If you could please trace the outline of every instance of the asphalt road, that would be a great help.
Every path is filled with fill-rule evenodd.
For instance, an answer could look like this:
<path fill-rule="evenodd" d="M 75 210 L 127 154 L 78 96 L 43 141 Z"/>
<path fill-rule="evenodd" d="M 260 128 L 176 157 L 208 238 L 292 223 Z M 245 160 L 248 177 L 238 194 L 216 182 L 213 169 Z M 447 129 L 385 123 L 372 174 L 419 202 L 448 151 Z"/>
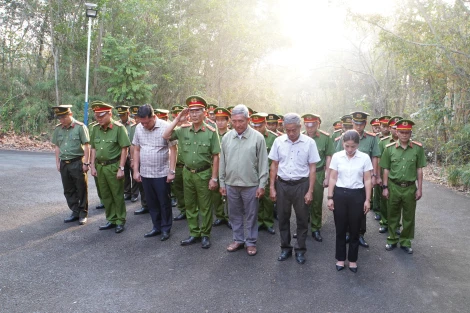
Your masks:
<path fill-rule="evenodd" d="M 90 211 L 88 225 L 64 224 L 62 220 L 70 214 L 63 196 L 59 173 L 55 170 L 54 154 L 7 151 L 0 151 L 0 312 L 469 312 L 470 303 L 469 236 L 470 212 L 469 198 L 428 182 L 424 186 L 424 197 L 419 202 L 417 212 L 416 238 L 413 242 L 414 255 L 407 255 L 400 248 L 390 252 L 385 251 L 385 235 L 378 233 L 378 224 L 369 213 L 367 238 L 370 249 L 360 248 L 357 275 L 347 270 L 339 272 L 335 271 L 333 218 L 329 211 L 324 212 L 323 243 L 315 242 L 310 236 L 307 243 L 307 263 L 301 266 L 292 258 L 284 262 L 277 262 L 279 251 L 279 236 L 260 231 L 257 256 L 250 257 L 243 250 L 229 254 L 225 249 L 231 240 L 231 231 L 225 226 L 213 228 L 212 247 L 206 251 L 199 246 L 181 247 L 178 242 L 188 236 L 186 221 L 174 222 L 171 239 L 161 243 L 158 237 L 146 239 L 142 235 L 151 229 L 150 216 L 133 216 L 133 211 L 139 208 L 138 203 L 127 202 L 128 219 L 125 232 L 116 235 L 113 231 L 98 231 L 98 226 L 105 222 L 104 211 L 93 209 L 98 202 L 93 179 L 89 180 Z"/>

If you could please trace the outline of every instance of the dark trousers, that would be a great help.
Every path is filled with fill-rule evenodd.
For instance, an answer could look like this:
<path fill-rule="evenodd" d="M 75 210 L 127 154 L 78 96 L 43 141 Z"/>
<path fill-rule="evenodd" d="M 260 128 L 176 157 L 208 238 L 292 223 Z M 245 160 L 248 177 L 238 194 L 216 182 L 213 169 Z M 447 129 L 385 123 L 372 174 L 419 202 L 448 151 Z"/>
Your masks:
<path fill-rule="evenodd" d="M 124 196 L 130 196 L 135 198 L 138 197 L 139 193 L 139 188 L 137 183 L 133 178 L 133 170 L 130 165 L 131 165 L 131 162 L 129 158 L 127 158 L 126 161 L 124 168 Z"/>
<path fill-rule="evenodd" d="M 156 231 L 170 232 L 173 220 L 171 202 L 169 194 L 170 194 L 170 184 L 166 183 L 167 177 L 155 178 L 146 178 L 142 177 L 142 184 L 144 188 L 148 208 L 152 219 L 153 227 Z"/>
<path fill-rule="evenodd" d="M 336 259 L 339 261 L 346 261 L 346 233 L 349 228 L 350 238 L 348 256 L 348 260 L 351 262 L 356 262 L 358 257 L 359 237 L 361 222 L 364 215 L 365 189 L 351 189 L 335 187 L 333 196 L 334 206 L 334 218 L 336 230 Z"/>
<path fill-rule="evenodd" d="M 277 211 L 279 223 L 279 229 L 281 241 L 281 250 L 292 250 L 291 240 L 290 223 L 291 212 L 293 207 L 296 215 L 297 233 L 297 243 L 295 247 L 296 251 L 306 251 L 306 240 L 308 231 L 309 207 L 305 202 L 304 198 L 309 188 L 309 182 L 308 179 L 300 183 L 293 185 L 278 180 L 276 181 L 277 205 Z"/>
<path fill-rule="evenodd" d="M 61 161 L 60 164 L 60 172 L 65 196 L 68 206 L 72 211 L 72 215 L 79 217 L 87 217 L 88 213 L 88 199 L 87 174 L 83 172 L 83 165 L 82 161 L 77 161 L 67 164 Z"/>

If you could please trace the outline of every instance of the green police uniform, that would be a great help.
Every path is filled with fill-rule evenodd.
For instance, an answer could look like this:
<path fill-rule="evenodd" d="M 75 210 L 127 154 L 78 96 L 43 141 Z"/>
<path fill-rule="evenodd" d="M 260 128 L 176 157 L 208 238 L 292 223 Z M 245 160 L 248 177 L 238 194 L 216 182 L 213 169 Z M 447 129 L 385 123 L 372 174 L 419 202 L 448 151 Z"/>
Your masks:
<path fill-rule="evenodd" d="M 84 152 L 83 145 L 88 144 L 90 140 L 87 127 L 83 123 L 79 122 L 72 118 L 71 124 L 67 127 L 62 127 L 60 123 L 55 128 L 51 142 L 59 148 L 60 170 L 61 177 L 64 190 L 64 194 L 69 208 L 72 212 L 72 217 L 86 218 L 88 215 L 88 187 L 87 174 L 83 172 L 83 160 Z M 59 106 L 67 108 L 70 106 Z M 69 110 L 64 114 L 70 113 Z"/>
<path fill-rule="evenodd" d="M 171 185 L 171 189 L 175 196 L 177 201 L 177 206 L 181 214 L 185 215 L 186 213 L 184 195 L 184 191 L 183 174 L 184 164 L 181 147 L 178 147 L 178 151 L 176 163 L 175 174 L 175 178 Z"/>
<path fill-rule="evenodd" d="M 322 208 L 324 192 L 323 182 L 325 178 L 326 164 L 326 156 L 332 156 L 335 152 L 333 142 L 329 134 L 321 130 L 317 130 L 316 134 L 311 138 L 315 140 L 319 154 L 321 159 L 316 165 L 316 177 L 312 202 L 310 207 L 311 232 L 320 231 L 322 224 Z"/>
<path fill-rule="evenodd" d="M 217 189 L 212 191 L 212 208 L 214 212 L 216 219 L 220 220 L 223 224 L 224 223 L 228 222 L 228 212 L 226 212 L 225 207 L 227 203 L 223 196 L 220 193 L 219 188 L 220 190 L 220 184 Z M 218 133 L 220 141 L 221 142 L 224 135 L 228 133 L 228 130 L 223 134 Z"/>
<path fill-rule="evenodd" d="M 332 133 L 331 138 L 333 141 L 334 142 L 336 138 L 340 137 L 341 136 L 343 131 L 341 130 L 343 129 L 340 129 L 336 130 Z"/>
<path fill-rule="evenodd" d="M 132 178 L 133 185 L 135 182 L 136 187 L 138 190 L 140 194 L 141 202 L 141 207 L 145 209 L 146 210 L 148 210 L 147 201 L 146 202 L 145 192 L 143 187 L 142 182 L 137 182 L 133 179 Z M 134 123 L 130 128 L 129 137 L 131 143 L 132 143 L 134 136 L 137 124 L 138 123 Z M 133 193 L 131 194 L 135 194 L 137 193 Z M 128 158 L 129 160 L 131 159 L 129 158 Z"/>
<path fill-rule="evenodd" d="M 130 154 L 128 150 L 128 156 L 126 160 L 124 172 L 124 197 L 129 198 L 137 198 L 139 194 L 139 188 L 137 182 L 133 178 L 133 171 L 131 166 Z M 131 134 L 131 130 L 134 125 L 136 125 L 135 120 L 129 117 L 125 123 L 121 122 L 125 127 L 129 137 L 130 142 L 132 142 Z M 121 114 L 122 110 L 119 110 L 120 107 L 115 107 L 118 109 L 118 113 Z M 120 106 L 123 107 L 125 106 Z M 129 107 L 124 107 L 127 108 Z"/>
<path fill-rule="evenodd" d="M 92 177 L 94 178 L 96 188 L 98 197 L 100 201 L 100 203 L 102 203 L 100 190 L 98 181 L 98 177 L 96 176 Z M 93 132 L 94 126 L 98 124 L 98 122 L 94 121 L 90 123 L 89 123 L 88 127 L 89 131 L 89 137 L 92 138 L 92 134 Z M 90 161 L 91 163 L 91 160 Z"/>
<path fill-rule="evenodd" d="M 185 165 L 183 172 L 184 195 L 187 219 L 190 230 L 190 236 L 198 238 L 201 237 L 210 237 L 212 225 L 212 217 L 211 202 L 212 194 L 208 187 L 212 174 L 212 156 L 220 153 L 220 144 L 218 135 L 215 129 L 203 122 L 201 128 L 196 131 L 193 125 L 189 124 L 182 125 L 173 131 L 170 140 L 178 140 L 179 151 L 181 149 L 183 161 Z M 201 226 L 199 226 L 199 216 L 201 216 Z"/>
<path fill-rule="evenodd" d="M 403 228 L 400 236 L 391 230 L 387 239 L 387 244 L 396 244 L 399 242 L 402 247 L 411 247 L 411 240 L 414 239 L 416 200 L 415 196 L 417 189 L 415 182 L 417 179 L 417 169 L 425 167 L 427 162 L 421 144 L 411 140 L 405 149 L 402 148 L 399 142 L 388 144 L 385 149 L 380 161 L 380 166 L 385 169 L 389 169 L 388 182 L 389 193 L 388 212 L 388 219 L 389 229 L 396 229 L 399 227 L 400 217 L 402 218 Z"/>
<path fill-rule="evenodd" d="M 125 126 L 119 122 L 111 120 L 108 128 L 104 129 L 98 124 L 93 127 L 91 142 L 92 149 L 96 150 L 95 159 L 95 167 L 97 171 L 99 185 L 103 203 L 105 207 L 106 218 L 111 224 L 121 225 L 125 224 L 126 218 L 126 209 L 123 196 L 124 190 L 124 180 L 116 178 L 119 167 L 119 163 L 121 154 L 121 149 L 130 146 L 130 141 Z"/>

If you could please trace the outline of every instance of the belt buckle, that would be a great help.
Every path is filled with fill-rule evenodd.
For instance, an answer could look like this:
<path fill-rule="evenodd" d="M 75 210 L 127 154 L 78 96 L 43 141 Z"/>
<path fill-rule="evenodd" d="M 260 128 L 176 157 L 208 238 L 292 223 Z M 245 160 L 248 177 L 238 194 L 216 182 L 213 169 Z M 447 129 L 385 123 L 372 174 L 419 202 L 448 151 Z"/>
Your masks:
<path fill-rule="evenodd" d="M 72 162 L 69 160 L 64 160 L 64 163 L 69 164 Z"/>
<path fill-rule="evenodd" d="M 197 173 L 196 170 L 197 169 L 190 169 L 190 172 L 193 173 Z"/>
<path fill-rule="evenodd" d="M 401 183 L 400 186 L 403 187 L 407 187 L 407 183 Z"/>

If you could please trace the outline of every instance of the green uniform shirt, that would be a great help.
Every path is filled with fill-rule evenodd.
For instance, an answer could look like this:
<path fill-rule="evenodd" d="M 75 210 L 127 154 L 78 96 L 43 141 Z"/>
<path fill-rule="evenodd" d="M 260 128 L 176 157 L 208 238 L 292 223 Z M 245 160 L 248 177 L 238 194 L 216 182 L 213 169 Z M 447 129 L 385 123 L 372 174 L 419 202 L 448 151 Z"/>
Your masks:
<path fill-rule="evenodd" d="M 274 142 L 274 141 L 278 136 L 277 134 L 267 129 L 263 135 L 265 139 L 267 150 L 268 155 L 269 155 L 271 148 Z M 268 164 L 270 168 L 272 161 L 271 159 L 268 159 Z"/>
<path fill-rule="evenodd" d="M 111 121 L 107 129 L 105 130 L 98 124 L 93 127 L 91 142 L 91 147 L 96 150 L 96 159 L 98 162 L 102 162 L 118 158 L 121 154 L 121 149 L 125 147 L 129 147 L 131 144 L 125 127 L 119 122 L 111 120 Z"/>
<path fill-rule="evenodd" d="M 376 137 L 373 133 L 368 132 L 364 132 L 362 136 L 360 138 L 358 150 L 370 156 L 370 158 L 375 157 L 380 157 L 381 155 L 378 145 Z M 338 140 L 336 148 L 336 152 L 344 150 L 343 145 L 343 137 L 340 137 L 342 138 Z"/>
<path fill-rule="evenodd" d="M 334 140 L 342 135 L 342 130 L 340 129 L 335 131 L 334 131 L 332 135 L 331 134 L 331 138 L 333 141 L 334 143 Z"/>
<path fill-rule="evenodd" d="M 383 168 L 390 170 L 388 178 L 400 182 L 409 182 L 416 181 L 417 177 L 417 169 L 426 166 L 427 162 L 425 157 L 424 150 L 420 144 L 411 140 L 405 150 L 402 148 L 399 142 L 393 143 L 387 145 L 382 155 L 379 165 Z"/>
<path fill-rule="evenodd" d="M 131 142 L 132 142 L 131 135 L 131 130 L 132 126 L 136 125 L 135 120 L 129 117 L 126 123 L 123 123 L 121 120 L 120 123 L 125 127 L 129 137 L 130 141 Z"/>
<path fill-rule="evenodd" d="M 131 143 L 132 143 L 135 132 L 136 126 L 139 124 L 135 123 L 132 125 L 131 126 L 129 131 L 128 129 L 129 134 L 129 138 Z"/>
<path fill-rule="evenodd" d="M 386 146 L 387 145 L 395 141 L 391 135 L 390 136 L 382 137 L 379 143 L 379 149 L 382 155 L 384 150 Z"/>
<path fill-rule="evenodd" d="M 59 147 L 59 158 L 62 160 L 68 160 L 79 157 L 83 156 L 84 152 L 83 145 L 90 142 L 90 139 L 87 127 L 83 123 L 79 122 L 72 118 L 71 124 L 68 128 L 57 125 L 54 131 L 52 139 L 53 144 Z"/>
<path fill-rule="evenodd" d="M 220 144 L 217 132 L 214 128 L 204 123 L 199 130 L 195 131 L 193 124 L 182 125 L 181 127 L 177 127 L 172 133 L 170 141 L 178 140 L 178 150 L 181 150 L 183 163 L 191 169 L 197 169 L 212 164 L 212 156 L 220 153 Z"/>
<path fill-rule="evenodd" d="M 333 141 L 330 137 L 329 134 L 320 130 L 317 130 L 317 132 L 311 138 L 315 140 L 317 147 L 318 152 L 321 159 L 317 164 L 316 162 L 316 167 L 318 168 L 322 167 L 326 165 L 326 157 L 328 156 L 332 156 L 335 152 Z M 308 135 L 305 131 L 304 134 L 308 136 Z"/>

